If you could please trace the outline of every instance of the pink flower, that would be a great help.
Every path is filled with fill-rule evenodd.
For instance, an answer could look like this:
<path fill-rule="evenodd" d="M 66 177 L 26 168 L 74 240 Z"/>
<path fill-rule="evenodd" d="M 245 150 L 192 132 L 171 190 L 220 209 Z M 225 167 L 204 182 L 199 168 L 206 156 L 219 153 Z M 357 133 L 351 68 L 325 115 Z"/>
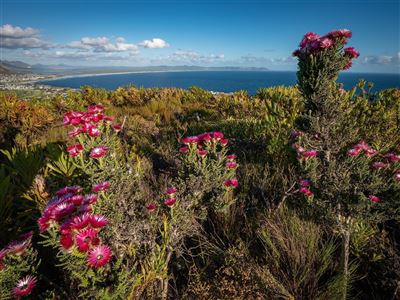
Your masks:
<path fill-rule="evenodd" d="M 236 178 L 232 178 L 232 179 L 225 180 L 224 182 L 224 186 L 228 188 L 233 187 L 231 188 L 236 188 L 238 185 L 238 180 Z"/>
<path fill-rule="evenodd" d="M 378 154 L 378 151 L 374 149 L 370 148 L 366 150 L 365 149 L 365 153 L 368 157 L 372 157 Z"/>
<path fill-rule="evenodd" d="M 91 137 L 96 137 L 100 136 L 100 130 L 96 127 L 92 126 L 94 127 L 90 127 L 87 132 L 89 133 L 87 134 Z"/>
<path fill-rule="evenodd" d="M 229 142 L 229 140 L 227 139 L 222 139 L 219 141 L 222 146 L 226 146 Z"/>
<path fill-rule="evenodd" d="M 110 123 L 114 121 L 114 118 L 112 116 L 108 116 L 104 115 L 102 118 L 104 122 L 105 121 L 108 123 Z"/>
<path fill-rule="evenodd" d="M 71 248 L 74 244 L 73 238 L 72 238 L 71 234 L 62 234 L 60 238 L 60 245 L 61 245 L 63 249 L 67 250 Z"/>
<path fill-rule="evenodd" d="M 89 222 L 89 214 L 85 213 L 84 213 L 73 218 L 70 225 L 70 228 L 78 230 L 80 230 L 88 226 Z"/>
<path fill-rule="evenodd" d="M 67 186 L 61 189 L 56 192 L 56 195 L 60 196 L 64 195 L 68 193 L 74 193 L 74 194 L 82 191 L 82 188 L 79 186 Z"/>
<path fill-rule="evenodd" d="M 387 167 L 387 165 L 385 163 L 381 162 L 374 162 L 372 165 L 373 168 L 376 169 L 383 169 Z"/>
<path fill-rule="evenodd" d="M 89 215 L 89 222 L 93 228 L 101 228 L 107 225 L 108 223 L 108 222 L 107 218 L 102 215 L 98 215 L 94 214 L 93 215 Z"/>
<path fill-rule="evenodd" d="M 208 151 L 206 150 L 199 149 L 198 148 L 197 153 L 200 157 L 205 157 L 208 153 Z"/>
<path fill-rule="evenodd" d="M 349 150 L 348 149 L 347 155 L 350 157 L 355 157 L 359 155 L 360 151 L 361 150 L 355 149 L 354 148 Z"/>
<path fill-rule="evenodd" d="M 36 285 L 37 281 L 36 277 L 34 276 L 29 275 L 23 278 L 18 281 L 16 287 L 14 287 L 13 291 L 13 295 L 17 298 L 30 294 Z"/>
<path fill-rule="evenodd" d="M 70 198 L 70 202 L 71 202 L 76 206 L 82 205 L 81 204 L 84 199 L 84 196 L 80 195 L 75 195 Z"/>
<path fill-rule="evenodd" d="M 164 203 L 166 206 L 171 207 L 176 203 L 176 198 L 169 198 L 165 200 Z"/>
<path fill-rule="evenodd" d="M 42 233 L 47 230 L 50 226 L 50 219 L 48 215 L 42 215 L 37 221 L 40 232 Z"/>
<path fill-rule="evenodd" d="M 165 193 L 165 194 L 170 195 L 172 195 L 176 193 L 177 191 L 177 189 L 173 187 L 169 187 L 169 189 L 168 187 Z"/>
<path fill-rule="evenodd" d="M 363 140 L 361 141 L 356 145 L 355 144 L 354 149 L 360 150 L 364 150 L 365 151 L 369 149 L 369 145 L 364 141 Z"/>
<path fill-rule="evenodd" d="M 184 137 L 181 142 L 184 144 L 189 145 L 187 144 L 191 144 L 198 143 L 199 142 L 199 138 L 196 136 L 190 136 L 188 137 Z"/>
<path fill-rule="evenodd" d="M 300 56 L 301 52 L 300 49 L 295 49 L 297 50 L 293 51 L 292 56 L 296 57 Z"/>
<path fill-rule="evenodd" d="M 313 196 L 313 192 L 311 190 L 310 191 L 308 187 L 301 187 L 299 190 L 299 192 L 303 194 L 308 197 L 309 197 Z"/>
<path fill-rule="evenodd" d="M 369 197 L 368 197 L 372 202 L 377 203 L 380 201 L 380 198 L 374 195 L 369 195 Z"/>
<path fill-rule="evenodd" d="M 203 133 L 199 135 L 198 136 L 199 141 L 206 142 L 211 140 L 211 135 L 207 132 L 205 133 Z"/>
<path fill-rule="evenodd" d="M 230 161 L 226 163 L 226 167 L 229 169 L 236 169 L 238 166 L 236 162 L 234 161 Z"/>
<path fill-rule="evenodd" d="M 90 153 L 90 157 L 95 158 L 99 158 L 104 156 L 106 152 L 109 148 L 105 146 L 99 146 L 94 148 L 93 148 L 91 152 Z"/>
<path fill-rule="evenodd" d="M 110 186 L 110 183 L 106 181 L 104 181 L 100 183 L 93 186 L 92 191 L 95 192 L 103 191 L 107 190 Z"/>
<path fill-rule="evenodd" d="M 352 61 L 350 60 L 343 68 L 343 70 L 348 70 L 352 65 Z"/>
<path fill-rule="evenodd" d="M 226 157 L 228 161 L 232 161 L 236 159 L 238 157 L 234 154 L 229 154 L 231 155 L 227 155 Z"/>
<path fill-rule="evenodd" d="M 150 212 L 152 212 L 156 210 L 157 209 L 157 205 L 154 203 L 149 203 L 146 207 L 146 209 Z"/>
<path fill-rule="evenodd" d="M 61 224 L 60 229 L 60 233 L 63 234 L 69 234 L 71 233 L 71 229 L 72 219 L 69 219 L 65 221 L 65 222 Z"/>
<path fill-rule="evenodd" d="M 356 51 L 354 47 L 349 47 L 344 49 L 345 54 L 349 55 L 352 58 L 356 58 L 360 56 L 358 55 L 360 55 L 358 51 Z"/>
<path fill-rule="evenodd" d="M 97 231 L 91 228 L 88 228 L 84 230 L 79 232 L 75 237 L 77 245 L 79 251 L 84 252 L 88 251 L 92 246 L 96 246 L 100 244 L 100 240 L 97 236 Z"/>
<path fill-rule="evenodd" d="M 54 207 L 53 212 L 54 217 L 56 220 L 60 220 L 66 216 L 72 213 L 75 209 L 75 205 L 66 203 L 65 202 L 59 204 Z"/>
<path fill-rule="evenodd" d="M 341 37 L 346 38 L 350 38 L 352 36 L 352 32 L 350 30 L 346 29 L 342 29 L 340 30 L 336 30 L 331 32 L 327 34 L 328 37 L 333 38 L 339 38 Z"/>
<path fill-rule="evenodd" d="M 400 172 L 398 171 L 397 171 L 394 176 L 394 179 L 398 182 L 400 182 Z"/>
<path fill-rule="evenodd" d="M 219 141 L 224 138 L 224 134 L 221 132 L 212 132 L 210 133 L 213 139 Z"/>
<path fill-rule="evenodd" d="M 14 241 L 8 244 L 6 248 L 7 248 L 8 254 L 19 256 L 22 255 L 29 246 L 30 244 L 30 240 L 25 240 L 23 241 Z"/>
<path fill-rule="evenodd" d="M 332 40 L 326 37 L 325 37 L 320 40 L 320 48 L 325 49 L 330 48 L 333 44 Z"/>
<path fill-rule="evenodd" d="M 302 152 L 302 154 L 301 155 L 306 158 L 312 157 L 316 157 L 317 155 L 317 151 L 315 150 L 311 150 L 307 151 Z"/>
<path fill-rule="evenodd" d="M 96 123 L 104 119 L 104 115 L 100 113 L 96 114 L 94 114 L 91 116 L 91 120 Z"/>
<path fill-rule="evenodd" d="M 69 138 L 72 138 L 77 136 L 81 133 L 81 129 L 78 127 L 74 128 L 73 130 L 69 131 L 67 135 L 68 135 Z"/>
<path fill-rule="evenodd" d="M 391 162 L 395 162 L 400 161 L 400 155 L 394 154 L 396 153 L 390 152 L 392 153 L 388 153 L 384 155 L 384 158 Z"/>
<path fill-rule="evenodd" d="M 110 248 L 105 245 L 101 245 L 96 247 L 91 250 L 90 251 L 87 258 L 87 265 L 93 267 L 98 268 L 103 266 L 109 262 L 112 256 L 112 252 Z"/>
<path fill-rule="evenodd" d="M 100 104 L 95 104 L 97 105 L 90 105 L 87 110 L 89 113 L 94 114 L 100 113 L 104 111 L 104 106 Z"/>
<path fill-rule="evenodd" d="M 116 133 L 120 132 L 122 129 L 122 125 L 120 124 L 113 124 L 112 126 Z"/>
<path fill-rule="evenodd" d="M 84 199 L 85 204 L 92 204 L 96 202 L 97 200 L 97 195 L 95 194 L 90 194 L 85 196 L 85 201 Z"/>
<path fill-rule="evenodd" d="M 311 32 L 309 32 L 305 34 L 301 42 L 300 43 L 300 48 L 304 48 L 310 41 L 313 41 L 319 39 L 319 35 L 316 35 L 318 34 Z"/>
<path fill-rule="evenodd" d="M 186 146 L 184 146 L 180 148 L 179 151 L 181 153 L 187 153 L 189 150 L 190 149 Z"/>

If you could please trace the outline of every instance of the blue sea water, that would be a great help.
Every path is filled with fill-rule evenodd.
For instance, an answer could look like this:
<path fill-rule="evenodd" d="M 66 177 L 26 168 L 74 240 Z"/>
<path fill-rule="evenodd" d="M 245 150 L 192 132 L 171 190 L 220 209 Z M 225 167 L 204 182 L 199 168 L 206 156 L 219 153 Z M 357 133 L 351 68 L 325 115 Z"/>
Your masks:
<path fill-rule="evenodd" d="M 227 92 L 232 92 L 240 90 L 245 90 L 254 95 L 259 88 L 281 85 L 289 86 L 296 84 L 296 72 L 266 71 L 181 71 L 173 72 L 130 73 L 89 76 L 69 77 L 52 80 L 42 81 L 40 83 L 54 86 L 75 88 L 79 88 L 86 85 L 112 90 L 121 86 L 134 85 L 140 87 L 171 87 L 188 88 L 192 86 L 197 86 L 210 91 Z M 342 72 L 339 77 L 338 81 L 343 83 L 345 89 L 350 89 L 356 85 L 360 79 L 375 83 L 372 91 L 379 91 L 383 89 L 396 87 L 400 89 L 400 74 L 353 73 Z"/>

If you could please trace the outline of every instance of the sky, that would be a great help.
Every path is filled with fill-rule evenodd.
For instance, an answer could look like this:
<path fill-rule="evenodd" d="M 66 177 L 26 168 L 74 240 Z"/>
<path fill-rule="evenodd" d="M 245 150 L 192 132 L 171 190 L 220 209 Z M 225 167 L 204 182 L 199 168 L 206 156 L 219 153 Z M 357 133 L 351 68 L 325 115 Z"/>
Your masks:
<path fill-rule="evenodd" d="M 130 0 L 0 0 L 0 60 L 18 60 L 32 64 L 65 64 L 75 66 L 130 66 L 175 65 L 265 67 L 274 70 L 296 70 L 296 61 L 291 55 L 306 32 L 312 31 L 322 35 L 332 30 L 346 28 L 352 30 L 353 36 L 347 44 L 356 48 L 361 54 L 351 70 L 355 72 L 373 72 L 400 73 L 400 0 L 306 0 L 231 0 L 186 0 L 157 0 L 140 1 Z"/>

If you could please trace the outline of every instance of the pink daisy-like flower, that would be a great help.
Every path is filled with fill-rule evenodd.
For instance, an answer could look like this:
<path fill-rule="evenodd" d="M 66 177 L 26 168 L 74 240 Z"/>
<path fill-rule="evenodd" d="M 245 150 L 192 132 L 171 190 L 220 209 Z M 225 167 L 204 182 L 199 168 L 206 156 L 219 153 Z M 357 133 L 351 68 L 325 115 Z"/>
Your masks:
<path fill-rule="evenodd" d="M 109 182 L 105 181 L 99 183 L 94 185 L 92 189 L 93 192 L 98 192 L 107 190 L 111 186 Z"/>
<path fill-rule="evenodd" d="M 88 226 L 89 222 L 89 214 L 85 213 L 82 214 L 73 218 L 71 222 L 70 227 L 72 229 L 80 230 Z"/>
<path fill-rule="evenodd" d="M 239 166 L 238 165 L 235 161 L 230 161 L 226 163 L 226 167 L 229 169 L 235 169 Z"/>
<path fill-rule="evenodd" d="M 50 219 L 49 215 L 45 214 L 46 215 L 42 215 L 37 221 L 40 232 L 42 233 L 47 230 L 50 226 L 51 219 Z"/>
<path fill-rule="evenodd" d="M 332 40 L 326 37 L 325 37 L 320 40 L 320 48 L 325 49 L 326 49 L 330 48 L 333 44 Z"/>
<path fill-rule="evenodd" d="M 207 142 L 211 140 L 212 139 L 211 135 L 207 132 L 204 132 L 206 133 L 203 133 L 199 135 L 198 136 L 199 141 L 203 142 Z"/>
<path fill-rule="evenodd" d="M 166 206 L 171 207 L 176 203 L 176 198 L 169 198 L 165 200 L 164 203 Z"/>
<path fill-rule="evenodd" d="M 100 136 L 100 130 L 96 127 L 93 127 L 89 128 L 87 132 L 90 137 L 96 137 Z"/>
<path fill-rule="evenodd" d="M 235 178 L 231 179 L 229 179 L 224 181 L 224 186 L 228 188 L 233 187 L 231 188 L 236 188 L 238 185 L 238 180 Z"/>
<path fill-rule="evenodd" d="M 117 133 L 121 131 L 122 129 L 122 125 L 120 124 L 113 124 L 112 126 L 115 132 Z"/>
<path fill-rule="evenodd" d="M 201 157 L 205 157 L 208 153 L 208 151 L 203 149 L 198 149 L 197 154 Z"/>
<path fill-rule="evenodd" d="M 97 236 L 97 231 L 91 228 L 87 228 L 87 229 L 80 231 L 75 237 L 76 243 L 79 251 L 84 252 L 88 251 L 92 246 L 96 246 L 100 244 L 100 240 Z"/>
<path fill-rule="evenodd" d="M 82 145 L 80 144 L 77 144 L 70 146 L 67 148 L 67 152 L 68 152 L 70 157 L 75 157 L 80 154 L 83 150 L 84 149 Z"/>
<path fill-rule="evenodd" d="M 53 211 L 54 217 L 56 220 L 60 220 L 66 216 L 72 213 L 75 209 L 75 205 L 66 203 L 62 203 L 55 206 L 55 207 Z"/>
<path fill-rule="evenodd" d="M 398 182 L 400 182 L 400 172 L 396 172 L 394 175 L 394 179 Z"/>
<path fill-rule="evenodd" d="M 71 226 L 73 219 L 69 219 L 67 220 L 63 223 L 60 225 L 60 229 L 59 229 L 61 234 L 67 234 L 71 233 Z"/>
<path fill-rule="evenodd" d="M 72 238 L 71 234 L 62 234 L 60 238 L 60 245 L 61 245 L 63 249 L 67 250 L 71 248 L 74 244 L 73 238 Z"/>
<path fill-rule="evenodd" d="M 219 141 L 222 146 L 226 146 L 229 142 L 229 140 L 227 139 L 222 139 Z"/>
<path fill-rule="evenodd" d="M 372 148 L 368 148 L 370 149 L 365 150 L 365 155 L 366 153 L 367 157 L 372 157 L 378 154 L 378 151 Z"/>
<path fill-rule="evenodd" d="M 352 32 L 350 30 L 346 29 L 339 29 L 341 30 L 337 30 L 329 32 L 327 35 L 328 36 L 331 38 L 350 38 L 352 36 Z"/>
<path fill-rule="evenodd" d="M 33 235 L 33 231 L 28 231 L 30 232 L 27 232 L 23 234 L 20 235 L 18 239 L 19 240 L 31 240 L 31 239 Z"/>
<path fill-rule="evenodd" d="M 350 60 L 343 68 L 343 70 L 347 70 L 351 68 L 350 67 L 352 66 L 352 61 Z"/>
<path fill-rule="evenodd" d="M 359 57 L 360 53 L 357 51 L 356 51 L 354 47 L 349 47 L 344 49 L 345 54 L 349 55 L 351 58 L 355 58 Z"/>
<path fill-rule="evenodd" d="M 0 272 L 5 269 L 4 259 L 7 255 L 8 251 L 7 249 L 1 249 L 0 252 Z"/>
<path fill-rule="evenodd" d="M 380 201 L 380 198 L 374 195 L 369 195 L 369 197 L 368 197 L 372 202 L 377 203 Z"/>
<path fill-rule="evenodd" d="M 105 146 L 99 146 L 94 148 L 93 148 L 89 156 L 93 158 L 99 158 L 104 156 L 106 152 L 109 148 Z"/>
<path fill-rule="evenodd" d="M 178 190 L 174 187 L 170 187 L 166 190 L 165 194 L 170 195 L 172 195 L 176 193 L 177 191 Z"/>
<path fill-rule="evenodd" d="M 316 35 L 318 34 L 311 32 L 309 32 L 305 34 L 301 42 L 300 43 L 300 48 L 304 48 L 310 41 L 313 41 L 319 39 L 319 35 Z"/>
<path fill-rule="evenodd" d="M 182 146 L 184 147 L 180 147 L 179 150 L 180 153 L 187 153 L 189 150 L 190 149 L 186 146 Z"/>
<path fill-rule="evenodd" d="M 301 179 L 299 182 L 300 187 L 309 187 L 311 184 L 309 180 L 305 179 Z"/>
<path fill-rule="evenodd" d="M 34 276 L 29 275 L 19 280 L 13 290 L 13 295 L 18 298 L 26 295 L 30 294 L 36 285 L 37 281 L 36 277 Z"/>
<path fill-rule="evenodd" d="M 92 121 L 96 123 L 97 123 L 102 120 L 104 119 L 104 115 L 100 113 L 96 114 L 93 114 L 91 118 Z"/>
<path fill-rule="evenodd" d="M 400 155 L 396 154 L 392 152 L 390 153 L 388 153 L 384 155 L 384 158 L 391 162 L 395 162 L 400 161 Z"/>
<path fill-rule="evenodd" d="M 213 139 L 219 141 L 224 138 L 224 134 L 221 132 L 212 132 L 211 134 Z"/>
<path fill-rule="evenodd" d="M 91 205 L 87 204 L 85 204 L 81 206 L 79 210 L 79 213 L 87 213 L 92 212 L 92 208 Z"/>
<path fill-rule="evenodd" d="M 93 215 L 89 215 L 89 222 L 93 228 L 101 228 L 107 225 L 108 223 L 108 221 L 106 217 L 102 215 L 92 214 Z"/>
<path fill-rule="evenodd" d="M 90 195 L 86 195 L 84 201 L 85 204 L 92 204 L 96 202 L 98 198 L 96 194 L 88 194 Z"/>
<path fill-rule="evenodd" d="M 24 254 L 25 250 L 29 247 L 30 243 L 30 240 L 25 240 L 23 241 L 13 241 L 7 245 L 8 254 L 19 256 L 23 254 Z"/>
<path fill-rule="evenodd" d="M 147 205 L 146 206 L 147 211 L 152 212 L 156 210 L 157 209 L 157 205 L 154 203 L 150 203 Z"/>
<path fill-rule="evenodd" d="M 376 169 L 383 169 L 387 167 L 387 164 L 383 163 L 385 162 L 381 162 L 377 161 L 379 162 L 374 162 L 372 165 L 373 168 Z"/>
<path fill-rule="evenodd" d="M 227 155 L 226 157 L 228 161 L 232 161 L 236 159 L 238 157 L 234 154 L 229 154 L 231 155 Z"/>
<path fill-rule="evenodd" d="M 112 252 L 111 250 L 108 246 L 104 245 L 100 245 L 90 250 L 87 259 L 87 264 L 91 267 L 93 267 L 98 268 L 103 266 L 109 262 L 112 256 Z"/>
<path fill-rule="evenodd" d="M 353 149 L 348 150 L 347 155 L 350 157 L 357 157 L 359 155 L 360 151 L 360 150 L 352 148 Z"/>
<path fill-rule="evenodd" d="M 84 199 L 84 196 L 82 195 L 75 195 L 73 196 L 68 200 L 72 203 L 76 206 L 82 205 L 81 204 Z"/>
<path fill-rule="evenodd" d="M 112 123 L 114 121 L 114 117 L 110 116 L 108 116 L 104 115 L 102 118 L 102 120 L 108 123 Z"/>
<path fill-rule="evenodd" d="M 368 144 L 364 141 L 362 139 L 359 143 L 354 146 L 354 149 L 366 151 L 367 150 L 370 148 Z"/>
<path fill-rule="evenodd" d="M 69 138 L 72 138 L 78 136 L 80 133 L 81 135 L 81 129 L 77 127 L 73 129 L 74 130 L 69 131 L 67 135 L 68 135 Z"/>
<path fill-rule="evenodd" d="M 189 137 L 184 137 L 181 142 L 184 144 L 189 145 L 187 144 L 191 144 L 198 143 L 199 142 L 199 138 L 196 136 L 187 136 Z"/>

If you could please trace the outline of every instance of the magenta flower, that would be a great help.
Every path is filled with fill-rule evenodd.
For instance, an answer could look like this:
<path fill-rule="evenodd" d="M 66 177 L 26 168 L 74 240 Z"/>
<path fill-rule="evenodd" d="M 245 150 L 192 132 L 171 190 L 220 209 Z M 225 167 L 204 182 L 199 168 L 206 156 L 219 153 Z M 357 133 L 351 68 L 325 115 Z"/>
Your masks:
<path fill-rule="evenodd" d="M 36 285 L 37 281 L 36 277 L 34 276 L 29 275 L 25 277 L 18 281 L 16 287 L 14 287 L 13 291 L 13 295 L 17 298 L 30 294 Z"/>
<path fill-rule="evenodd" d="M 42 215 L 37 221 L 40 232 L 42 233 L 48 229 L 50 225 L 50 221 L 51 221 L 50 217 L 46 214 L 47 215 Z"/>
<path fill-rule="evenodd" d="M 7 249 L 1 249 L 0 252 L 0 272 L 5 268 L 4 259 L 7 255 L 8 251 Z"/>
<path fill-rule="evenodd" d="M 331 32 L 327 34 L 328 37 L 333 38 L 350 38 L 352 36 L 352 32 L 350 30 L 346 29 L 342 29 L 340 30 L 336 30 Z"/>
<path fill-rule="evenodd" d="M 238 165 L 235 161 L 229 161 L 226 163 L 226 167 L 229 169 L 235 169 L 239 166 Z"/>
<path fill-rule="evenodd" d="M 87 264 L 92 267 L 98 268 L 103 266 L 109 262 L 112 256 L 112 252 L 110 248 L 108 246 L 104 245 L 100 245 L 90 250 L 87 259 Z"/>
<path fill-rule="evenodd" d="M 95 194 L 88 194 L 90 195 L 86 195 L 84 201 L 85 204 L 92 204 L 96 202 L 97 200 L 97 195 Z"/>
<path fill-rule="evenodd" d="M 315 150 L 311 150 L 307 151 L 302 152 L 302 154 L 301 154 L 304 158 L 315 157 L 317 156 L 317 151 Z"/>
<path fill-rule="evenodd" d="M 355 157 L 359 155 L 360 151 L 361 150 L 355 149 L 354 148 L 349 150 L 348 149 L 347 155 L 350 157 Z"/>
<path fill-rule="evenodd" d="M 60 229 L 60 233 L 63 234 L 70 234 L 71 232 L 71 225 L 73 220 L 71 219 L 66 220 L 64 223 L 61 224 Z"/>
<path fill-rule="evenodd" d="M 319 39 L 319 35 L 316 35 L 318 34 L 311 32 L 309 32 L 305 34 L 301 42 L 300 43 L 300 48 L 304 48 L 310 41 L 313 41 Z"/>
<path fill-rule="evenodd" d="M 354 47 L 349 47 L 344 49 L 345 54 L 349 55 L 351 58 L 355 58 L 359 57 L 360 53 L 357 51 L 356 51 Z"/>
<path fill-rule="evenodd" d="M 98 215 L 94 214 L 93 215 L 89 215 L 89 222 L 93 228 L 101 228 L 107 225 L 108 223 L 108 222 L 107 218 L 102 215 Z"/>
<path fill-rule="evenodd" d="M 332 40 L 326 37 L 325 37 L 320 40 L 320 48 L 325 49 L 330 48 L 333 44 Z"/>
<path fill-rule="evenodd" d="M 66 216 L 72 213 L 75 209 L 75 205 L 66 203 L 65 202 L 55 206 L 53 210 L 53 213 L 55 220 L 60 220 Z"/>
<path fill-rule="evenodd" d="M 90 157 L 95 158 L 99 158 L 104 156 L 106 152 L 109 148 L 105 146 L 99 146 L 94 148 L 93 148 L 91 152 L 90 153 Z"/>
<path fill-rule="evenodd" d="M 219 141 L 224 138 L 224 134 L 221 132 L 212 132 L 211 135 L 213 139 Z"/>
<path fill-rule="evenodd" d="M 71 202 L 76 206 L 82 205 L 81 204 L 84 199 L 84 196 L 80 195 L 75 195 L 73 196 L 69 199 L 70 201 Z"/>
<path fill-rule="evenodd" d="M 227 139 L 222 139 L 219 141 L 222 146 L 226 146 L 229 142 L 229 140 Z"/>
<path fill-rule="evenodd" d="M 111 186 L 109 182 L 105 181 L 102 182 L 97 184 L 93 186 L 92 191 L 95 192 L 103 191 L 107 190 Z"/>
<path fill-rule="evenodd" d="M 190 149 L 186 146 L 182 146 L 184 147 L 179 148 L 179 152 L 182 153 L 187 153 L 189 150 Z"/>
<path fill-rule="evenodd" d="M 85 213 L 82 214 L 77 216 L 72 219 L 70 226 L 70 228 L 78 230 L 80 230 L 88 226 L 89 222 L 89 214 Z"/>
<path fill-rule="evenodd" d="M 199 138 L 196 136 L 191 136 L 187 137 L 184 137 L 181 142 L 184 144 L 188 145 L 191 144 L 197 143 L 199 142 Z"/>
<path fill-rule="evenodd" d="M 82 191 L 82 188 L 79 186 L 67 186 L 57 191 L 56 194 L 57 196 L 61 196 L 66 194 L 68 193 L 72 193 L 74 194 Z"/>
<path fill-rule="evenodd" d="M 301 187 L 299 190 L 299 192 L 303 194 L 308 197 L 309 197 L 313 196 L 313 192 L 311 190 L 310 191 L 308 187 Z"/>
<path fill-rule="evenodd" d="M 380 201 L 380 198 L 374 195 L 369 195 L 369 197 L 368 197 L 372 202 L 377 203 Z"/>
<path fill-rule="evenodd" d="M 174 195 L 177 191 L 177 189 L 173 187 L 170 187 L 166 190 L 165 194 L 170 195 Z"/>
<path fill-rule="evenodd" d="M 296 50 L 292 52 L 292 56 L 296 57 L 300 56 L 301 52 L 301 50 L 300 49 L 296 49 Z"/>
<path fill-rule="evenodd" d="M 305 179 L 301 179 L 299 182 L 300 187 L 309 187 L 311 183 L 310 182 L 309 180 Z"/>
<path fill-rule="evenodd" d="M 114 120 L 115 119 L 111 116 L 107 116 L 105 114 L 102 118 L 104 122 L 105 121 L 108 123 L 112 123 Z"/>
<path fill-rule="evenodd" d="M 372 165 L 373 168 L 376 169 L 383 169 L 387 167 L 387 165 L 385 163 L 381 162 L 374 162 Z"/>
<path fill-rule="evenodd" d="M 225 180 L 224 182 L 224 186 L 228 188 L 233 187 L 231 188 L 236 188 L 238 185 L 238 180 L 236 178 L 232 178 L 232 179 Z"/>
<path fill-rule="evenodd" d="M 91 137 L 96 137 L 100 136 L 100 130 L 96 127 L 92 126 L 94 127 L 90 127 L 87 132 L 89 133 L 87 134 Z"/>
<path fill-rule="evenodd" d="M 91 228 L 87 228 L 87 229 L 80 231 L 75 237 L 75 238 L 77 245 L 79 251 L 84 252 L 88 251 L 92 246 L 96 246 L 100 244 L 100 240 L 97 236 L 97 231 Z"/>
<path fill-rule="evenodd" d="M 205 157 L 208 153 L 208 151 L 203 149 L 199 149 L 198 148 L 197 153 L 200 157 Z"/>
<path fill-rule="evenodd" d="M 104 119 L 104 115 L 100 113 L 96 114 L 92 114 L 91 119 L 93 122 L 97 123 L 102 120 Z"/>
<path fill-rule="evenodd" d="M 69 234 L 62 234 L 60 238 L 60 244 L 63 249 L 67 250 L 71 248 L 74 244 L 74 242 L 72 236 Z"/>
<path fill-rule="evenodd" d="M 7 245 L 6 249 L 7 247 L 8 254 L 19 256 L 22 255 L 29 246 L 30 244 L 30 240 L 24 240 L 22 241 L 13 241 Z"/>
<path fill-rule="evenodd" d="M 165 200 L 164 203 L 166 206 L 171 207 L 176 203 L 176 198 L 169 198 Z"/>
<path fill-rule="evenodd" d="M 395 162 L 400 161 L 400 155 L 394 154 L 396 153 L 390 152 L 392 153 L 388 153 L 384 155 L 384 158 L 391 162 Z"/>
<path fill-rule="evenodd" d="M 365 153 L 368 157 L 372 157 L 378 154 L 378 151 L 374 149 L 370 148 L 366 150 L 365 149 Z"/>
<path fill-rule="evenodd" d="M 400 182 L 400 172 L 399 171 L 395 173 L 394 178 L 397 182 Z"/>
<path fill-rule="evenodd" d="M 152 212 L 156 210 L 157 209 L 157 205 L 154 203 L 149 203 L 146 207 L 146 209 L 150 212 Z"/>
<path fill-rule="evenodd" d="M 211 133 L 206 132 L 204 133 L 203 133 L 199 135 L 198 136 L 199 141 L 206 142 L 211 140 L 212 138 L 210 134 Z"/>
<path fill-rule="evenodd" d="M 232 161 L 236 159 L 238 157 L 234 154 L 229 154 L 231 155 L 227 155 L 226 157 L 228 161 Z"/>
<path fill-rule="evenodd" d="M 355 144 L 354 149 L 366 151 L 367 150 L 370 148 L 368 144 L 364 141 L 363 140 L 361 141 L 356 145 Z"/>
<path fill-rule="evenodd" d="M 112 126 L 116 133 L 120 132 L 122 129 L 122 125 L 120 124 L 113 124 Z"/>

